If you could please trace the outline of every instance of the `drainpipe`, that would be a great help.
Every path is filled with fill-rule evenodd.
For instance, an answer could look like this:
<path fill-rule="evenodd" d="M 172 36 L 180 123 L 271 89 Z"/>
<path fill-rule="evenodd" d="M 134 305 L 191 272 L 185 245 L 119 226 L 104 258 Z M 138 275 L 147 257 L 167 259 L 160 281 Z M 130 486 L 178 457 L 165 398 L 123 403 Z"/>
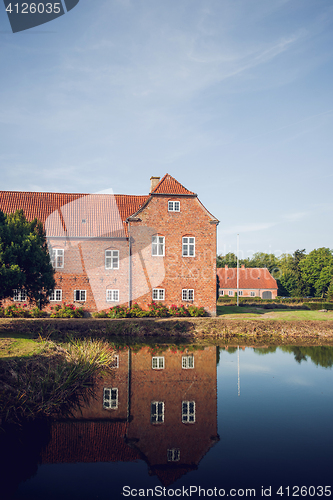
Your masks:
<path fill-rule="evenodd" d="M 128 305 L 129 309 L 131 306 L 131 290 L 132 284 L 131 265 L 131 244 L 130 225 L 130 221 L 128 221 L 128 227 L 129 245 L 129 290 Z"/>

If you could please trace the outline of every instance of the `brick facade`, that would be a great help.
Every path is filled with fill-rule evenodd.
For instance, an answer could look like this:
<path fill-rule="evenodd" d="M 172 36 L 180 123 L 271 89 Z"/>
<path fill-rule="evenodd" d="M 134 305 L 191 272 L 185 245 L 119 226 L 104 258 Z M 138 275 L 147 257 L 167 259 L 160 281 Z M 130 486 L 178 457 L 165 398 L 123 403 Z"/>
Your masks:
<path fill-rule="evenodd" d="M 151 192 L 147 196 L 34 193 L 0 192 L 0 209 L 8 213 L 20 209 L 24 210 L 27 218 L 31 220 L 36 217 L 44 222 L 50 252 L 60 255 L 60 260 L 55 262 L 56 293 L 48 308 L 62 302 L 80 304 L 88 311 L 104 310 L 117 304 L 126 306 L 135 302 L 145 309 L 153 300 L 168 305 L 192 304 L 204 308 L 211 315 L 216 315 L 216 227 L 219 221 L 211 215 L 200 202 L 196 194 L 188 190 L 167 174 L 161 179 L 152 177 Z"/>

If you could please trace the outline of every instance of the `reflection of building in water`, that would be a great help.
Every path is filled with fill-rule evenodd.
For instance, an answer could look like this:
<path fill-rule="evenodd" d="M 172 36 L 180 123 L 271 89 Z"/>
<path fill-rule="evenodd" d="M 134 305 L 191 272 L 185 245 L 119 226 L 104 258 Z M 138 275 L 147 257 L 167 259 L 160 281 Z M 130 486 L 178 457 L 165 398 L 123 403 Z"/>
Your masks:
<path fill-rule="evenodd" d="M 138 352 L 120 351 L 112 374 L 97 383 L 94 399 L 74 415 L 75 421 L 55 423 L 52 432 L 52 439 L 43 455 L 43 462 L 130 461 L 141 458 L 147 462 L 150 474 L 156 474 L 164 485 L 170 484 L 187 472 L 196 469 L 201 459 L 218 439 L 217 426 L 216 347 L 208 347 L 192 351 L 186 349 L 173 351 L 167 348 L 154 352 L 149 347 L 144 347 Z"/>

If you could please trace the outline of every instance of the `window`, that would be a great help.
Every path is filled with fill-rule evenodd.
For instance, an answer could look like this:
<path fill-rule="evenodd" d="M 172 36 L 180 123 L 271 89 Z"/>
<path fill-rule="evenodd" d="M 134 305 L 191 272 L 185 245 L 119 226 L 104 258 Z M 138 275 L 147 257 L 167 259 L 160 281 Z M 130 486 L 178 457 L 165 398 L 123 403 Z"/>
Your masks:
<path fill-rule="evenodd" d="M 51 292 L 50 297 L 50 301 L 62 301 L 62 290 L 60 289 L 55 289 Z"/>
<path fill-rule="evenodd" d="M 168 201 L 168 211 L 174 211 L 179 212 L 180 210 L 180 202 L 178 201 Z"/>
<path fill-rule="evenodd" d="M 119 302 L 119 290 L 106 289 L 106 301 L 109 302 Z"/>
<path fill-rule="evenodd" d="M 242 296 L 243 295 L 243 291 L 241 290 L 239 290 L 238 293 L 239 296 Z"/>
<path fill-rule="evenodd" d="M 22 302 L 27 300 L 27 295 L 25 290 L 14 289 L 13 292 L 13 300 L 15 301 Z"/>
<path fill-rule="evenodd" d="M 118 355 L 114 355 L 111 365 L 112 368 L 119 368 L 119 355 L 117 354 Z"/>
<path fill-rule="evenodd" d="M 52 249 L 51 252 L 50 256 L 51 262 L 54 268 L 63 268 L 64 266 L 64 250 L 62 249 Z"/>
<path fill-rule="evenodd" d="M 183 401 L 182 404 L 182 423 L 194 423 L 195 421 L 195 402 L 193 401 Z"/>
<path fill-rule="evenodd" d="M 150 416 L 151 423 L 163 423 L 164 421 L 164 402 L 160 402 L 154 401 L 152 402 L 151 403 L 151 418 Z"/>
<path fill-rule="evenodd" d="M 153 236 L 152 239 L 152 255 L 155 256 L 164 256 L 165 246 L 165 238 L 161 236 Z"/>
<path fill-rule="evenodd" d="M 105 250 L 105 269 L 119 269 L 119 251 L 117 250 Z"/>
<path fill-rule="evenodd" d="M 74 290 L 74 301 L 82 302 L 86 301 L 86 290 Z"/>
<path fill-rule="evenodd" d="M 193 237 L 183 237 L 182 240 L 182 256 L 185 257 L 194 257 L 195 255 L 195 238 Z"/>
<path fill-rule="evenodd" d="M 194 299 L 194 290 L 192 289 L 183 289 L 182 292 L 182 300 L 185 301 L 193 301 Z"/>
<path fill-rule="evenodd" d="M 251 291 L 250 294 L 251 297 L 254 297 L 255 296 L 255 292 L 253 291 Z"/>
<path fill-rule="evenodd" d="M 176 448 L 172 449 L 168 449 L 167 452 L 167 461 L 179 461 L 180 459 L 180 449 L 175 449 Z"/>
<path fill-rule="evenodd" d="M 165 298 L 165 290 L 163 289 L 153 289 L 152 298 L 154 300 L 164 300 Z"/>
<path fill-rule="evenodd" d="M 182 368 L 185 369 L 190 369 L 194 368 L 194 357 L 193 355 L 190 355 L 186 356 L 182 356 Z"/>
<path fill-rule="evenodd" d="M 219 295 L 222 296 L 224 295 L 224 291 L 220 289 L 219 291 Z"/>
<path fill-rule="evenodd" d="M 231 290 L 229 290 L 228 293 L 229 296 L 233 296 L 233 291 Z"/>
<path fill-rule="evenodd" d="M 156 356 L 152 357 L 152 368 L 155 369 L 164 369 L 164 357 L 163 357 Z"/>
<path fill-rule="evenodd" d="M 118 388 L 104 388 L 103 393 L 103 409 L 117 409 L 118 407 Z"/>

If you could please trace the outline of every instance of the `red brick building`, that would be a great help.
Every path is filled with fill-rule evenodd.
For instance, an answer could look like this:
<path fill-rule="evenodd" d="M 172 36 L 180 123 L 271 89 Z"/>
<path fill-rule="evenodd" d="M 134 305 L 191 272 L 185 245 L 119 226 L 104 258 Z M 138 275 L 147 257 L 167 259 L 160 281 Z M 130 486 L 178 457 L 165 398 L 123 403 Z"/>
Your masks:
<path fill-rule="evenodd" d="M 243 265 L 238 269 L 239 275 L 239 296 L 248 297 L 260 297 L 263 299 L 273 299 L 277 297 L 277 292 L 278 288 L 277 283 L 267 268 L 247 268 Z M 226 264 L 225 268 L 218 268 L 217 273 L 219 280 L 219 295 L 232 297 L 237 295 L 237 268 L 229 268 Z"/>
<path fill-rule="evenodd" d="M 199 200 L 196 194 L 188 190 L 167 173 L 163 178 L 152 177 L 150 193 L 146 196 L 102 194 L 32 193 L 26 192 L 0 192 L 0 209 L 7 214 L 22 208 L 28 220 L 39 218 L 45 226 L 51 258 L 56 271 L 56 287 L 50 298 L 51 305 L 63 302 L 80 304 L 88 311 L 104 310 L 115 305 L 128 305 L 136 302 L 143 307 L 154 301 L 168 305 L 192 304 L 205 308 L 210 315 L 216 315 L 216 227 L 219 221 L 209 213 Z M 25 290 L 16 290 L 12 299 L 25 302 Z"/>

